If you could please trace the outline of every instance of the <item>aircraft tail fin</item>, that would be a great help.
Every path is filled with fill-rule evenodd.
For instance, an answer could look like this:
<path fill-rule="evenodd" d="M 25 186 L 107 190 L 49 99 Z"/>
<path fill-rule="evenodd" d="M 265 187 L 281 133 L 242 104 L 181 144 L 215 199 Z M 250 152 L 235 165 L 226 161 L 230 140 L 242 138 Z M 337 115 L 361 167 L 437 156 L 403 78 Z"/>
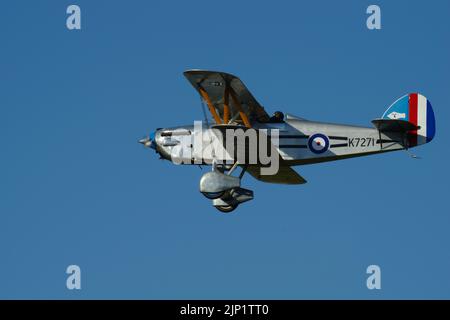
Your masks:
<path fill-rule="evenodd" d="M 380 119 L 375 119 L 372 122 L 376 128 L 383 132 L 402 132 L 407 134 L 408 146 L 411 147 L 427 143 L 433 139 L 435 134 L 435 116 L 430 101 L 424 96 L 419 93 L 411 93 L 401 97 L 392 104 L 384 113 Z"/>

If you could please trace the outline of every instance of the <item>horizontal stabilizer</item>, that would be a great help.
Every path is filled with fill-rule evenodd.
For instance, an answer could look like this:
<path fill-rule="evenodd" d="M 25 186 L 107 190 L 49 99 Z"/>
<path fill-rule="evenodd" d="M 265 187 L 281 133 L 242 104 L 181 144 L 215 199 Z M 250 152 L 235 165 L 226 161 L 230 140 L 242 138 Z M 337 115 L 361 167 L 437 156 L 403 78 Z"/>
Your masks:
<path fill-rule="evenodd" d="M 261 175 L 260 172 L 261 168 L 256 166 L 248 166 L 247 172 L 251 174 L 254 178 L 263 182 L 281 184 L 303 184 L 307 182 L 304 178 L 299 175 L 295 170 L 288 166 L 280 166 L 277 174 L 273 175 Z"/>
<path fill-rule="evenodd" d="M 383 132 L 406 132 L 419 129 L 419 127 L 410 122 L 405 120 L 393 119 L 374 119 L 376 120 L 372 120 L 373 125 L 379 130 Z"/>

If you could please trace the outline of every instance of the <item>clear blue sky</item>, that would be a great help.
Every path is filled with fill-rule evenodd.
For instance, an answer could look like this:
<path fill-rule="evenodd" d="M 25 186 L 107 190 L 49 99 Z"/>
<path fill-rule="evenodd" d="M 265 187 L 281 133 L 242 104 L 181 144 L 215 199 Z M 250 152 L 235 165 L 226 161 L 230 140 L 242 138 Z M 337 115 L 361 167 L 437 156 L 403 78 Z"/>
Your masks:
<path fill-rule="evenodd" d="M 450 54 L 450 2 L 444 1 L 128 1 L 5 1 L 0 12 L 0 146 L 0 298 L 290 298 L 450 298 L 450 213 L 448 207 L 449 186 Z M 230 215 L 219 214 L 197 190 L 202 171 L 197 167 L 175 166 L 140 146 L 136 140 L 158 127 L 190 124 L 203 118 L 198 95 L 181 74 L 190 67 L 219 70 L 237 74 L 269 112 L 280 109 L 309 119 L 370 126 L 370 120 L 380 116 L 395 99 L 409 92 L 419 91 L 431 99 L 437 119 L 437 134 L 432 143 L 413 150 L 424 159 L 416 160 L 401 152 L 296 168 L 309 182 L 303 186 L 286 186 L 263 184 L 246 175 L 243 185 L 254 190 L 256 198 Z M 82 9 L 82 31 L 68 31 L 65 25 L 67 5 L 77 3 Z M 65 268 L 72 263 L 82 267 L 82 291 L 67 291 Z M 382 9 L 382 31 L 369 31 L 366 27 L 366 7 L 376 2 Z M 382 290 L 366 289 L 366 267 L 372 263 L 382 267 Z"/>

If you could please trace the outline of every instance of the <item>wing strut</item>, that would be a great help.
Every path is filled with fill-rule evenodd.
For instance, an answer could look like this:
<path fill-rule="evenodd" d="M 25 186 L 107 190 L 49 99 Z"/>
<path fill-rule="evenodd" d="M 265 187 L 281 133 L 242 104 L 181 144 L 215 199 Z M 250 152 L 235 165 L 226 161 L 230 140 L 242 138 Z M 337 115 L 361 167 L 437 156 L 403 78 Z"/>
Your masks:
<path fill-rule="evenodd" d="M 239 112 L 239 115 L 246 127 L 251 128 L 251 124 L 247 116 L 243 110 L 242 106 L 233 89 L 227 83 L 225 87 L 224 98 L 224 107 L 223 122 L 218 114 L 207 93 L 199 83 L 198 88 L 201 96 L 205 100 L 212 115 L 217 124 L 228 124 L 229 120 L 230 111 L 229 106 L 229 96 L 231 96 L 234 104 L 237 108 Z"/>
<path fill-rule="evenodd" d="M 200 100 L 202 108 L 203 113 L 204 115 L 204 119 L 207 126 L 208 128 L 209 126 L 209 122 L 208 117 L 206 111 L 206 107 L 203 99 L 200 95 Z"/>
<path fill-rule="evenodd" d="M 213 116 L 213 117 L 217 124 L 221 124 L 222 122 L 219 116 L 216 111 L 216 110 L 209 97 L 207 93 L 199 84 L 198 87 L 200 93 L 202 97 L 206 102 L 210 111 Z"/>
<path fill-rule="evenodd" d="M 230 94 L 234 103 L 238 109 L 239 113 L 240 116 L 246 127 L 250 128 L 251 126 L 251 125 L 246 114 L 243 111 L 241 104 L 237 98 L 232 88 L 231 87 Z"/>
<path fill-rule="evenodd" d="M 223 118 L 223 122 L 228 125 L 230 113 L 229 104 L 229 86 L 227 82 L 224 91 L 224 107 Z"/>

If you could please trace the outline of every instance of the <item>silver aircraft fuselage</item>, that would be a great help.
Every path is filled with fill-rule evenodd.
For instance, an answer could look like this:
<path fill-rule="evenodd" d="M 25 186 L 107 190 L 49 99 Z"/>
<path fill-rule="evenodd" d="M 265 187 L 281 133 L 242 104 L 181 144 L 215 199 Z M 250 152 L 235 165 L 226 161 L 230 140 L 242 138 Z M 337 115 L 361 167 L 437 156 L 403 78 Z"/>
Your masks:
<path fill-rule="evenodd" d="M 283 123 L 254 123 L 253 129 L 279 129 L 279 142 L 276 148 L 284 165 L 292 166 L 317 163 L 392 151 L 404 149 L 401 133 L 389 133 L 389 136 L 375 128 L 310 121 L 288 115 Z M 188 152 L 184 157 L 182 150 L 191 148 L 194 141 L 194 125 L 189 125 L 156 130 L 154 138 L 155 148 L 162 158 L 173 161 L 175 156 L 178 161 L 183 159 L 183 164 L 198 164 L 194 158 L 198 160 L 199 156 Z M 210 164 L 217 157 L 214 147 L 208 138 L 204 138 L 203 141 L 202 164 Z M 314 137 L 318 137 L 317 143 L 323 143 L 317 147 Z M 203 126 L 203 130 L 209 130 L 208 126 Z"/>

